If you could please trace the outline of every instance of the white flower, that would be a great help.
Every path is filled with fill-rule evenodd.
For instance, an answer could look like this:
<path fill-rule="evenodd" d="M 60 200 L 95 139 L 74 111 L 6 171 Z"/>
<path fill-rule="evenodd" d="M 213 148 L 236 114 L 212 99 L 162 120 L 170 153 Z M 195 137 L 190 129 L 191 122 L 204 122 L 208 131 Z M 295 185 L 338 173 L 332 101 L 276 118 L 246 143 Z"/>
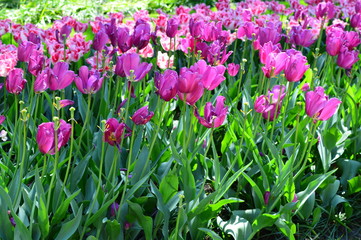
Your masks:
<path fill-rule="evenodd" d="M 5 130 L 1 130 L 0 135 L 0 139 L 1 137 L 2 141 L 7 141 L 8 137 L 7 139 L 7 132 Z"/>

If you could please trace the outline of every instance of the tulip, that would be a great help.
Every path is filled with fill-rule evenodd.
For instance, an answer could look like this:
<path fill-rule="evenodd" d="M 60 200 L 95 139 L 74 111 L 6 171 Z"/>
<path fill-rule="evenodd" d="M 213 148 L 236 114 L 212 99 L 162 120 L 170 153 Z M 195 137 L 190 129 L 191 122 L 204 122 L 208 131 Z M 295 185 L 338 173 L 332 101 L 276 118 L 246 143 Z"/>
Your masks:
<path fill-rule="evenodd" d="M 64 24 L 61 29 L 60 31 L 56 30 L 56 37 L 59 43 L 61 38 L 62 42 L 65 42 L 66 38 L 68 38 L 71 32 L 72 28 L 73 27 L 66 24 Z"/>
<path fill-rule="evenodd" d="M 111 217 L 115 217 L 117 212 L 119 208 L 119 204 L 116 202 L 115 202 L 111 204 L 110 207 L 110 215 Z"/>
<path fill-rule="evenodd" d="M 266 191 L 264 195 L 264 201 L 267 206 L 268 204 L 271 193 L 268 191 Z"/>
<path fill-rule="evenodd" d="M 261 68 L 267 78 L 271 78 L 276 76 L 277 75 L 283 70 L 284 70 L 287 60 L 289 57 L 286 52 L 274 53 L 276 52 L 272 52 L 267 56 L 265 66 Z"/>
<path fill-rule="evenodd" d="M 273 52 L 273 53 L 277 53 L 276 54 L 281 52 L 281 45 L 279 44 L 274 45 L 271 41 L 266 43 L 259 49 L 259 54 L 260 62 L 264 64 L 266 64 L 267 57 Z"/>
<path fill-rule="evenodd" d="M 100 51 L 104 48 L 106 44 L 109 40 L 108 36 L 105 32 L 104 30 L 101 30 L 96 33 L 96 34 L 93 41 L 93 49 L 96 51 Z"/>
<path fill-rule="evenodd" d="M 222 65 L 214 66 L 214 67 L 207 65 L 207 63 L 203 60 L 201 60 L 196 63 L 190 68 L 193 72 L 196 72 L 202 76 L 202 82 L 205 89 L 211 90 L 215 89 L 219 84 L 225 80 L 224 73 L 226 69 L 227 68 Z"/>
<path fill-rule="evenodd" d="M 361 27 L 361 13 L 357 13 L 353 15 L 352 16 L 350 20 L 350 23 L 351 27 L 356 28 Z"/>
<path fill-rule="evenodd" d="M 180 99 L 190 105 L 194 105 L 200 98 L 203 94 L 204 88 L 202 82 L 202 77 L 198 72 L 194 72 L 190 69 L 184 67 L 184 68 L 181 69 L 180 74 L 178 80 L 178 95 Z"/>
<path fill-rule="evenodd" d="M 38 75 L 34 83 L 34 91 L 37 93 L 45 91 L 49 86 L 49 77 L 51 73 L 51 69 L 47 67 L 43 70 Z"/>
<path fill-rule="evenodd" d="M 315 120 L 319 120 L 324 121 L 328 120 L 337 111 L 338 107 L 341 103 L 340 99 L 334 98 L 329 99 L 327 95 L 324 94 L 324 89 L 321 87 L 316 87 L 315 91 L 310 91 L 306 93 L 305 99 L 306 113 L 307 115 Z"/>
<path fill-rule="evenodd" d="M 291 54 L 287 60 L 286 62 L 284 71 L 286 79 L 291 82 L 296 82 L 300 80 L 309 67 L 310 66 L 305 64 L 307 64 L 307 59 L 306 57 L 302 55 L 302 53 L 297 51 L 295 54 Z"/>
<path fill-rule="evenodd" d="M 0 126 L 6 119 L 6 117 L 2 115 L 0 115 Z"/>
<path fill-rule="evenodd" d="M 315 13 L 317 18 L 320 19 L 326 16 L 329 19 L 335 18 L 334 17 L 336 13 L 335 6 L 332 2 L 322 2 L 318 4 L 316 8 L 316 12 Z"/>
<path fill-rule="evenodd" d="M 89 71 L 88 67 L 86 66 L 81 66 L 79 70 L 79 77 L 75 77 L 74 80 L 76 85 L 80 92 L 84 94 L 93 94 L 95 93 L 101 88 L 104 77 L 100 77 L 100 73 L 97 71 Z"/>
<path fill-rule="evenodd" d="M 287 89 L 283 86 L 277 85 L 272 88 L 272 89 L 268 94 L 267 96 L 262 95 L 255 100 L 254 107 L 256 112 L 261 113 L 264 119 L 268 119 L 272 121 L 277 117 L 280 112 L 281 107 L 283 98 L 285 97 L 285 89 Z"/>
<path fill-rule="evenodd" d="M 227 115 L 228 108 L 224 106 L 225 97 L 221 96 L 217 96 L 216 101 L 216 106 L 214 107 L 211 102 L 207 102 L 205 107 L 204 108 L 204 117 L 202 118 L 199 114 L 197 109 L 195 109 L 194 114 L 200 123 L 204 126 L 208 128 L 216 128 L 222 125 Z"/>
<path fill-rule="evenodd" d="M 359 59 L 358 54 L 359 56 L 359 52 L 355 50 L 351 51 L 345 48 L 343 48 L 340 52 L 337 59 L 337 65 L 345 69 L 351 69 L 354 63 L 356 63 Z"/>
<path fill-rule="evenodd" d="M 65 62 L 57 62 L 54 66 L 54 68 L 49 70 L 49 89 L 53 91 L 63 89 L 70 85 L 74 79 L 75 75 L 73 71 L 68 70 L 69 68 L 69 64 Z"/>
<path fill-rule="evenodd" d="M 132 47 L 133 41 L 132 37 L 129 34 L 129 29 L 127 28 L 118 28 L 118 32 L 117 43 L 120 50 L 124 53 L 126 52 Z"/>
<path fill-rule="evenodd" d="M 155 87 L 157 88 L 157 92 L 156 92 L 160 97 L 162 99 L 166 101 L 169 101 L 175 97 L 177 93 L 178 89 L 178 75 L 176 71 L 167 69 L 163 74 L 156 72 L 154 77 Z"/>
<path fill-rule="evenodd" d="M 6 88 L 9 93 L 18 94 L 23 90 L 27 81 L 24 79 L 23 74 L 23 70 L 19 68 L 15 68 L 11 70 L 10 71 L 8 76 L 6 79 L 6 83 L 5 81 Z"/>
<path fill-rule="evenodd" d="M 67 106 L 75 104 L 74 103 L 74 101 L 66 99 L 61 100 L 59 102 L 60 108 L 63 108 Z"/>
<path fill-rule="evenodd" d="M 105 24 L 104 26 L 106 34 L 107 34 L 110 41 L 113 47 L 116 47 L 118 38 L 118 34 L 116 26 L 116 19 L 114 18 L 112 18 L 110 24 Z"/>
<path fill-rule="evenodd" d="M 152 66 L 152 64 L 144 62 L 140 64 L 140 58 L 138 54 L 136 53 L 126 53 L 119 57 L 118 57 L 116 65 L 115 72 L 118 75 L 123 77 L 126 76 L 132 80 L 137 81 L 139 81 L 143 79 L 147 73 L 151 70 Z"/>
<path fill-rule="evenodd" d="M 204 41 L 211 42 L 215 41 L 220 36 L 222 29 L 222 23 L 220 22 L 217 23 L 217 25 L 213 22 L 209 23 L 205 23 L 203 27 L 202 38 Z"/>
<path fill-rule="evenodd" d="M 40 151 L 41 153 L 54 155 L 55 153 L 55 135 L 54 122 L 47 122 L 39 125 L 37 134 L 36 139 Z M 59 126 L 57 130 L 56 129 L 57 139 L 57 151 L 59 151 L 62 147 L 66 145 L 70 137 L 71 131 L 71 124 L 66 123 L 64 120 L 60 119 Z"/>
<path fill-rule="evenodd" d="M 304 92 L 308 91 L 310 88 L 310 87 L 309 83 L 305 83 L 302 87 L 301 90 Z"/>
<path fill-rule="evenodd" d="M 148 106 L 144 106 L 136 111 L 131 118 L 132 121 L 137 125 L 143 125 L 150 121 L 150 119 L 154 116 L 154 112 L 148 110 Z"/>
<path fill-rule="evenodd" d="M 228 74 L 231 76 L 236 76 L 238 74 L 240 66 L 239 64 L 231 63 L 229 63 L 227 67 Z"/>
<path fill-rule="evenodd" d="M 300 26 L 296 26 L 298 27 L 292 27 L 292 28 L 289 34 L 289 42 L 293 44 L 298 45 L 305 47 L 309 47 L 316 41 L 316 37 L 311 29 L 304 29 Z"/>
<path fill-rule="evenodd" d="M 192 17 L 189 22 L 189 31 L 190 33 L 193 38 L 200 38 L 202 36 L 204 23 L 203 21 L 195 21 Z"/>
<path fill-rule="evenodd" d="M 326 50 L 329 55 L 334 56 L 338 55 L 339 54 L 343 43 L 343 39 L 340 37 L 326 36 Z"/>
<path fill-rule="evenodd" d="M 352 50 L 359 45 L 360 45 L 361 41 L 360 36 L 357 32 L 353 31 L 350 31 L 345 33 L 345 44 L 349 50 Z"/>
<path fill-rule="evenodd" d="M 37 76 L 42 69 L 45 62 L 45 58 L 43 54 L 38 50 L 36 50 L 32 52 L 29 59 L 28 71 L 34 76 Z"/>
<path fill-rule="evenodd" d="M 175 17 L 172 18 L 167 21 L 166 35 L 170 38 L 174 38 L 176 36 L 178 29 L 179 23 L 179 19 Z"/>
<path fill-rule="evenodd" d="M 253 38 L 254 37 L 258 35 L 258 27 L 256 23 L 250 22 L 244 22 L 238 29 L 237 34 L 237 38 L 239 39 L 243 39 L 247 38 L 248 40 L 252 40 Z"/>
<path fill-rule="evenodd" d="M 131 132 L 127 125 L 124 123 L 119 123 L 115 118 L 111 118 L 106 121 L 106 128 L 104 133 L 103 140 L 108 143 L 112 146 L 117 145 L 117 146 L 121 143 L 122 139 L 131 135 Z M 128 133 L 124 132 L 128 129 Z"/>
<path fill-rule="evenodd" d="M 276 44 L 281 40 L 282 36 L 277 28 L 273 27 L 260 27 L 259 30 L 258 40 L 260 45 L 262 46 L 266 43 L 270 41 L 274 44 Z"/>
<path fill-rule="evenodd" d="M 140 50 L 146 47 L 148 44 L 150 40 L 150 27 L 149 23 L 148 23 L 142 19 L 138 19 L 134 28 L 134 31 L 132 36 L 133 40 L 133 45 L 139 49 L 137 50 Z"/>
<path fill-rule="evenodd" d="M 31 53 L 35 50 L 37 50 L 37 45 L 29 41 L 25 41 L 20 44 L 19 43 L 18 50 L 18 60 L 24 62 L 29 62 Z"/>

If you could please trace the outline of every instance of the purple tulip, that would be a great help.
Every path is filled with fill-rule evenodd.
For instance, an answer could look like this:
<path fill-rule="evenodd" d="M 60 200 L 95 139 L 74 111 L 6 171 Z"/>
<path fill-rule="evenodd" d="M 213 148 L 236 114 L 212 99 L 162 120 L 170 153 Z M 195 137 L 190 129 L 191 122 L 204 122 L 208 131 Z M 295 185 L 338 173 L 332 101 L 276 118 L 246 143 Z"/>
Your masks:
<path fill-rule="evenodd" d="M 6 79 L 5 85 L 8 92 L 14 94 L 20 94 L 20 93 L 24 88 L 27 81 L 24 79 L 23 75 L 24 73 L 22 69 L 18 68 L 13 68 L 15 69 L 10 70 L 9 74 Z"/>
<path fill-rule="evenodd" d="M 217 96 L 216 100 L 216 104 L 214 108 L 211 102 L 207 102 L 205 107 L 204 108 L 204 117 L 202 118 L 199 114 L 197 109 L 195 109 L 194 114 L 200 123 L 204 126 L 208 128 L 216 128 L 222 125 L 227 115 L 228 109 L 228 108 L 224 106 L 225 97 L 221 96 Z"/>
<path fill-rule="evenodd" d="M 306 93 L 305 100 L 306 113 L 307 115 L 315 120 L 319 120 L 323 121 L 327 120 L 337 111 L 338 107 L 341 103 L 340 99 L 334 98 L 328 99 L 328 96 L 324 94 L 324 89 L 321 87 L 316 87 L 315 91 L 310 91 Z"/>
<path fill-rule="evenodd" d="M 271 196 L 271 193 L 268 191 L 266 191 L 264 195 L 264 199 L 265 205 L 268 205 L 270 196 Z"/>
<path fill-rule="evenodd" d="M 59 42 L 60 42 L 60 38 L 62 42 L 66 42 L 65 41 L 69 36 L 71 32 L 72 28 L 73 27 L 66 24 L 64 24 L 61 29 L 60 31 L 56 30 L 56 37 L 58 41 Z"/>
<path fill-rule="evenodd" d="M 337 65 L 345 69 L 351 69 L 354 63 L 356 63 L 359 59 L 358 54 L 359 56 L 359 52 L 355 50 L 351 51 L 350 51 L 346 48 L 342 48 L 338 56 L 337 61 Z"/>
<path fill-rule="evenodd" d="M 111 217 L 115 217 L 117 212 L 119 208 L 119 204 L 116 202 L 115 202 L 111 204 L 110 207 L 110 215 Z"/>
<path fill-rule="evenodd" d="M 126 76 L 131 79 L 129 80 L 135 81 L 139 81 L 143 79 L 147 73 L 151 70 L 152 66 L 152 64 L 144 62 L 140 64 L 140 58 L 138 54 L 136 53 L 126 53 L 119 57 L 118 57 L 116 65 L 115 72 L 118 75 L 122 77 Z"/>
<path fill-rule="evenodd" d="M 111 145 L 111 146 L 118 145 L 121 143 L 122 139 L 131 135 L 131 131 L 128 126 L 124 123 L 119 123 L 115 118 L 111 118 L 107 120 L 106 124 L 106 128 L 104 133 L 103 140 Z"/>
<path fill-rule="evenodd" d="M 222 22 L 219 21 L 216 25 L 214 22 L 212 22 L 208 23 L 208 22 L 203 25 L 202 39 L 205 41 L 210 42 L 214 42 L 212 41 L 218 40 L 216 39 L 220 36 L 222 29 Z"/>
<path fill-rule="evenodd" d="M 295 53 L 289 55 L 289 57 L 286 62 L 284 71 L 286 79 L 290 82 L 296 82 L 300 80 L 304 75 L 304 74 L 310 66 L 305 64 L 307 64 L 307 57 L 303 56 L 301 52 L 296 51 Z"/>
<path fill-rule="evenodd" d="M 240 67 L 240 65 L 238 64 L 233 63 L 229 63 L 227 66 L 227 70 L 229 75 L 232 76 L 236 76 L 238 74 Z"/>
<path fill-rule="evenodd" d="M 289 42 L 293 44 L 305 47 L 309 47 L 316 41 L 316 37 L 311 29 L 304 29 L 300 26 L 293 26 L 289 34 Z"/>
<path fill-rule="evenodd" d="M 134 28 L 134 31 L 132 36 L 133 44 L 136 47 L 140 50 L 144 48 L 148 45 L 150 38 L 150 24 L 142 19 L 138 19 Z"/>
<path fill-rule="evenodd" d="M 357 32 L 353 31 L 350 31 L 345 33 L 345 44 L 349 50 L 352 50 L 360 45 L 361 41 L 360 36 Z"/>
<path fill-rule="evenodd" d="M 34 50 L 30 56 L 29 60 L 28 71 L 34 76 L 38 76 L 39 73 L 42 69 L 45 62 L 45 58 L 42 52 L 38 50 Z"/>
<path fill-rule="evenodd" d="M 275 85 L 270 92 L 270 89 L 269 92 L 267 96 L 262 95 L 255 100 L 254 107 L 256 112 L 261 113 L 264 119 L 268 119 L 272 121 L 279 115 L 282 104 L 282 101 L 286 94 L 285 93 L 285 86 Z"/>
<path fill-rule="evenodd" d="M 40 152 L 53 155 L 55 154 L 55 137 L 54 122 L 47 122 L 39 125 L 37 134 L 36 139 Z M 60 122 L 59 127 L 57 130 L 57 139 L 58 143 L 57 150 L 58 151 L 64 146 L 66 145 L 70 137 L 71 129 L 71 124 L 66 123 L 64 120 L 60 119 Z"/>
<path fill-rule="evenodd" d="M 60 107 L 61 108 L 63 108 L 67 106 L 75 104 L 74 103 L 74 101 L 68 99 L 64 99 L 59 101 Z"/>
<path fill-rule="evenodd" d="M 322 2 L 318 4 L 316 8 L 316 12 L 315 13 L 317 18 L 320 19 L 324 18 L 326 15 L 327 19 L 333 19 L 336 13 L 335 6 L 332 2 Z"/>
<path fill-rule="evenodd" d="M 127 28 L 118 28 L 117 33 L 118 34 L 117 41 L 118 46 L 120 50 L 124 53 L 128 51 L 132 46 L 133 42 L 132 36 L 129 35 L 129 29 Z"/>
<path fill-rule="evenodd" d="M 258 31 L 259 31 L 257 24 L 253 22 L 244 22 L 238 29 L 237 34 L 237 38 L 239 39 L 243 39 L 247 38 L 248 40 L 252 40 L 254 37 L 258 35 Z"/>
<path fill-rule="evenodd" d="M 178 29 L 179 23 L 179 19 L 176 17 L 174 17 L 170 19 L 167 22 L 166 35 L 170 38 L 174 38 L 176 36 Z"/>
<path fill-rule="evenodd" d="M 137 125 L 143 125 L 150 121 L 150 119 L 154 116 L 154 112 L 148 110 L 148 106 L 144 106 L 136 111 L 131 118 L 132 121 Z"/>
<path fill-rule="evenodd" d="M 6 117 L 2 115 L 0 115 L 0 126 L 6 119 Z"/>
<path fill-rule="evenodd" d="M 117 46 L 118 34 L 116 26 L 116 19 L 114 18 L 112 18 L 110 24 L 105 24 L 104 26 L 106 34 L 107 34 L 110 41 L 113 47 L 115 47 Z"/>
<path fill-rule="evenodd" d="M 282 38 L 282 36 L 279 30 L 276 26 L 270 26 L 268 27 L 260 27 L 259 30 L 258 41 L 260 45 L 261 46 L 270 41 L 274 44 L 277 44 Z"/>
<path fill-rule="evenodd" d="M 357 28 L 361 27 L 361 13 L 357 13 L 353 15 L 352 16 L 350 20 L 350 23 L 351 27 L 356 28 Z"/>
<path fill-rule="evenodd" d="M 101 30 L 97 32 L 94 38 L 93 43 L 93 49 L 97 51 L 101 51 L 105 46 L 106 44 L 109 40 L 108 36 L 101 28 Z"/>
<path fill-rule="evenodd" d="M 162 99 L 166 101 L 169 101 L 175 97 L 177 93 L 178 89 L 178 75 L 176 71 L 167 69 L 163 74 L 156 72 L 154 77 L 155 87 L 157 88 L 157 92 L 156 92 L 160 97 Z"/>
<path fill-rule="evenodd" d="M 279 44 L 274 45 L 271 41 L 266 43 L 259 49 L 259 54 L 260 62 L 264 64 L 266 64 L 267 58 L 272 52 L 277 54 L 281 52 L 281 45 Z"/>
<path fill-rule="evenodd" d="M 326 50 L 329 55 L 334 56 L 338 55 L 339 54 L 343 43 L 343 39 L 339 37 L 327 36 L 326 37 Z"/>
<path fill-rule="evenodd" d="M 35 50 L 37 50 L 38 46 L 35 44 L 29 41 L 25 41 L 20 44 L 19 43 L 18 50 L 18 60 L 24 62 L 29 62 L 31 53 Z"/>
<path fill-rule="evenodd" d="M 73 81 L 75 77 L 75 75 L 73 71 L 68 70 L 69 68 L 69 64 L 65 62 L 57 62 L 54 66 L 54 68 L 49 70 L 49 89 L 53 91 L 63 89 L 70 85 Z"/>
<path fill-rule="evenodd" d="M 86 66 L 82 66 L 79 70 L 79 77 L 75 77 L 74 80 L 76 85 L 80 92 L 84 94 L 93 94 L 97 92 L 101 87 L 103 82 L 104 77 L 100 77 L 100 73 L 97 71 L 89 71 L 88 67 Z"/>
<path fill-rule="evenodd" d="M 203 21 L 195 21 L 192 17 L 189 22 L 189 31 L 190 33 L 193 38 L 199 38 L 201 37 L 203 33 L 203 29 L 204 23 Z"/>
<path fill-rule="evenodd" d="M 309 83 L 305 83 L 302 87 L 301 90 L 304 92 L 308 91 L 310 88 L 310 87 Z"/>

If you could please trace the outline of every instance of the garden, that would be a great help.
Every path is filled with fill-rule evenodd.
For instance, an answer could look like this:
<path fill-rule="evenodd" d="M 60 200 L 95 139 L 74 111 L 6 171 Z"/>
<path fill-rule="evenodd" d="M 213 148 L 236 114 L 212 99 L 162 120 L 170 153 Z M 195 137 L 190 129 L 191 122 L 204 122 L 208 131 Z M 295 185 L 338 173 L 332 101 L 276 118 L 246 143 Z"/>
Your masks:
<path fill-rule="evenodd" d="M 190 0 L 181 3 L 173 0 L 157 1 L 70 0 L 56 1 L 43 0 L 33 1 L 1 1 L 0 20 L 0 240 L 17 239 L 88 239 L 146 239 L 233 239 L 237 240 L 266 239 L 361 239 L 361 69 L 360 60 L 361 0 L 292 0 L 284 1 L 248 0 L 235 2 L 228 0 L 198 2 Z"/>

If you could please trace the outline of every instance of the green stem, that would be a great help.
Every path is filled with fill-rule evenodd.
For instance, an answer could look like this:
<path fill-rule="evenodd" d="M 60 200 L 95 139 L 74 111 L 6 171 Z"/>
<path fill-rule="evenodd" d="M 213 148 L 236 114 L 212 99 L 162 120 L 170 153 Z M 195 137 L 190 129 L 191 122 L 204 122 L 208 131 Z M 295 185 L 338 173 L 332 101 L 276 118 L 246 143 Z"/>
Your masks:
<path fill-rule="evenodd" d="M 54 147 L 55 151 L 55 156 L 53 173 L 50 184 L 48 192 L 47 207 L 48 212 L 49 212 L 49 208 L 50 204 L 52 190 L 55 179 L 57 176 L 57 168 L 59 155 L 58 150 L 58 126 L 56 126 L 60 123 L 54 122 L 54 135 L 55 143 Z"/>
<path fill-rule="evenodd" d="M 82 128 L 79 138 L 78 144 L 78 148 L 76 154 L 77 155 L 80 151 L 82 143 L 82 139 L 83 135 L 86 130 L 88 121 L 89 121 L 90 114 L 91 110 L 90 112 L 91 100 L 91 94 L 88 94 L 88 104 L 87 109 L 86 116 L 83 127 Z"/>

